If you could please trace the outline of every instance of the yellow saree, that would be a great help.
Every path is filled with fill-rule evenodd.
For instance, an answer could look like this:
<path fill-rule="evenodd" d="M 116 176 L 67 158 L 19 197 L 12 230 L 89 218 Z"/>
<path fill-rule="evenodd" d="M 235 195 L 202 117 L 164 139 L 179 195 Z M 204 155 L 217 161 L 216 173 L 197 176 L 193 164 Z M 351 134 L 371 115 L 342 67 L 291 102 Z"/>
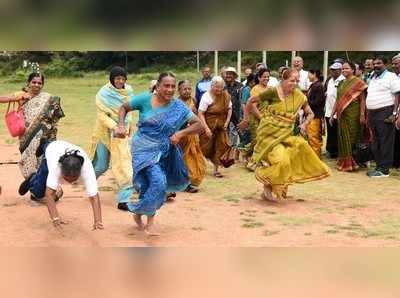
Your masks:
<path fill-rule="evenodd" d="M 191 183 L 191 185 L 196 186 L 200 185 L 205 175 L 206 171 L 206 165 L 205 158 L 201 150 L 199 139 L 199 135 L 188 135 L 181 139 L 179 144 L 183 152 L 183 156 L 185 164 L 188 170 Z M 181 99 L 191 110 L 195 110 L 194 100 L 191 97 L 189 100 L 185 100 Z"/>
<path fill-rule="evenodd" d="M 246 157 L 250 157 L 246 165 L 247 169 L 251 171 L 254 171 L 256 167 L 256 164 L 252 157 L 251 157 L 253 153 L 255 144 L 256 144 L 256 140 L 257 130 L 260 120 L 257 118 L 252 114 L 250 114 L 249 117 L 249 128 L 251 137 L 251 141 L 246 147 Z M 253 96 L 257 96 L 264 92 L 268 90 L 268 87 L 266 87 L 260 84 L 258 84 L 251 89 L 250 95 Z M 262 113 L 266 106 L 265 103 L 258 103 L 257 107 L 261 113 Z"/>
<path fill-rule="evenodd" d="M 127 201 L 132 195 L 132 178 L 133 174 L 132 167 L 132 160 L 129 145 L 129 138 L 120 139 L 112 137 L 112 129 L 116 127 L 118 122 L 118 112 L 121 105 L 128 100 L 131 95 L 133 95 L 131 87 L 127 84 L 125 89 L 117 89 L 112 84 L 108 83 L 100 89 L 96 96 L 97 117 L 94 131 L 92 137 L 92 141 L 89 152 L 90 159 L 97 161 L 95 165 L 96 176 L 101 175 L 108 167 L 108 162 L 102 156 L 96 157 L 99 152 L 98 149 L 104 147 L 108 150 L 109 160 L 112 166 L 112 172 L 120 191 L 118 195 L 119 201 Z M 97 172 L 98 164 L 104 164 L 99 167 L 104 169 Z M 126 124 L 131 128 L 131 122 L 130 117 Z"/>
<path fill-rule="evenodd" d="M 295 89 L 293 93 L 283 100 L 280 99 L 276 88 L 271 88 L 260 95 L 261 103 L 267 104 L 265 109 L 257 131 L 256 144 L 254 149 L 253 158 L 258 165 L 255 172 L 257 180 L 264 184 L 271 185 L 273 193 L 280 199 L 285 198 L 288 185 L 295 183 L 303 183 L 324 178 L 330 175 L 330 170 L 318 157 L 307 142 L 302 136 L 294 136 L 293 129 L 297 113 L 307 100 L 305 96 L 299 89 Z"/>

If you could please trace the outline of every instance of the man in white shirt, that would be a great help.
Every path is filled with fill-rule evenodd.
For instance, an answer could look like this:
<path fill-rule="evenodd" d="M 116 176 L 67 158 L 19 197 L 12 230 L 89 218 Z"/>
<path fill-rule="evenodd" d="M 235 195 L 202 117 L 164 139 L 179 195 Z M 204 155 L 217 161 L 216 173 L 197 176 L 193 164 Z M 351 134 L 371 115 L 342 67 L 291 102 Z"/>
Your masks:
<path fill-rule="evenodd" d="M 396 128 L 395 135 L 394 155 L 393 166 L 395 168 L 400 168 L 400 131 Z M 400 78 L 400 53 L 399 53 L 392 58 L 392 68 L 396 75 Z M 395 126 L 399 126 L 400 129 L 400 117 L 397 117 L 399 123 Z"/>
<path fill-rule="evenodd" d="M 42 144 L 43 148 L 38 149 L 37 155 L 41 155 L 38 152 L 44 151 L 45 155 L 37 172 L 25 180 L 19 187 L 19 195 L 25 195 L 29 190 L 38 199 L 45 197 L 50 217 L 55 227 L 60 228 L 65 222 L 60 217 L 55 202 L 55 198 L 56 190 L 62 182 L 74 183 L 80 179 L 84 184 L 92 206 L 94 218 L 93 229 L 103 229 L 100 203 L 95 172 L 92 163 L 83 149 L 70 143 L 63 141 L 55 141 L 48 144 Z"/>
<path fill-rule="evenodd" d="M 308 71 L 303 70 L 304 64 L 302 57 L 298 56 L 296 56 L 293 60 L 293 68 L 295 68 L 299 73 L 299 88 L 305 93 L 307 92 L 309 87 L 311 84 L 308 77 Z"/>
<path fill-rule="evenodd" d="M 386 67 L 388 60 L 384 57 L 376 57 L 373 62 L 374 66 L 374 72 L 369 82 L 368 93 L 366 100 L 366 104 L 368 111 L 368 117 L 369 123 L 373 136 L 372 150 L 376 163 L 376 169 L 367 173 L 368 176 L 373 178 L 378 177 L 389 177 L 389 170 L 392 166 L 394 149 L 395 129 L 393 121 L 397 118 L 397 110 L 400 94 L 400 80 L 397 75 L 387 70 Z"/>
<path fill-rule="evenodd" d="M 328 122 L 332 114 L 333 108 L 337 98 L 337 88 L 340 82 L 346 78 L 342 74 L 342 64 L 338 62 L 334 62 L 330 67 L 330 74 L 331 76 L 328 80 L 326 84 L 326 96 L 325 113 L 327 132 L 327 140 L 326 149 L 329 154 L 330 158 L 338 158 L 338 145 L 337 130 L 338 130 L 336 120 L 332 125 Z"/>
<path fill-rule="evenodd" d="M 400 53 L 396 55 L 392 58 L 392 66 L 393 70 L 398 77 L 400 78 Z"/>

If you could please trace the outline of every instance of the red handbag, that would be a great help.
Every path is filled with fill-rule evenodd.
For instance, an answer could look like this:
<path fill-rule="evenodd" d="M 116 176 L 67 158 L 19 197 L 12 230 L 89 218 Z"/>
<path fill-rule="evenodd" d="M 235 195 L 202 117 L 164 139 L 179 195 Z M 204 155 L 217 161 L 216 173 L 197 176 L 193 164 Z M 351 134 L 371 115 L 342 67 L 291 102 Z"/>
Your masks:
<path fill-rule="evenodd" d="M 12 137 L 17 137 L 22 136 L 25 132 L 25 125 L 24 114 L 22 109 L 18 104 L 18 108 L 19 109 L 15 110 L 15 102 L 13 102 L 13 107 L 11 111 L 10 110 L 11 102 L 9 102 L 7 110 L 5 117 L 6 125 Z"/>

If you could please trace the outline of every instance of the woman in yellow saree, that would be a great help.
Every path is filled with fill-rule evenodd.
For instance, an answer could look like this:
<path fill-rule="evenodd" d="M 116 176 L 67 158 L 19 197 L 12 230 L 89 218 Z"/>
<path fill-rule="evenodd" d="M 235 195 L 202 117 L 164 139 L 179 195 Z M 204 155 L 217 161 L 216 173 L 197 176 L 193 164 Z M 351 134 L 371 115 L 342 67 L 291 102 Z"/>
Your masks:
<path fill-rule="evenodd" d="M 245 110 L 244 119 L 239 127 L 244 128 L 248 125 L 248 115 L 252 110 L 251 106 L 255 103 L 260 103 L 266 105 L 257 131 L 256 144 L 254 149 L 253 158 L 256 163 L 256 179 L 264 184 L 264 191 L 262 197 L 268 200 L 273 200 L 286 198 L 288 186 L 293 183 L 303 183 L 324 178 L 330 175 L 330 169 L 322 162 L 302 136 L 297 136 L 295 126 L 298 111 L 302 108 L 305 112 L 307 116 L 306 120 L 299 127 L 301 134 L 305 136 L 307 126 L 314 116 L 307 102 L 307 98 L 297 87 L 299 79 L 299 73 L 293 69 L 288 69 L 283 74 L 283 79 L 279 86 L 270 89 L 257 96 L 250 98 Z"/>
<path fill-rule="evenodd" d="M 364 92 L 368 87 L 366 83 L 354 75 L 356 66 L 350 62 L 343 63 L 342 74 L 346 79 L 340 82 L 337 89 L 337 99 L 330 120 L 331 124 L 335 118 L 338 120 L 338 140 L 339 156 L 337 164 L 337 169 L 340 171 L 346 171 L 348 172 L 357 170 L 359 167 L 352 156 L 353 145 L 361 140 L 362 128 L 366 124 L 365 111 L 365 96 Z"/>
<path fill-rule="evenodd" d="M 199 140 L 199 136 L 195 134 L 191 135 L 187 135 L 180 140 L 179 144 L 183 152 L 183 158 L 186 166 L 188 170 L 191 184 L 187 187 L 185 191 L 190 193 L 194 193 L 198 192 L 198 187 L 201 183 L 205 175 L 206 169 L 206 165 L 205 158 L 201 150 Z M 192 88 L 189 80 L 179 81 L 178 85 L 179 99 L 185 103 L 192 111 L 192 112 L 197 113 L 195 105 L 195 101 L 192 96 Z M 185 128 L 187 125 L 185 123 Z"/>
<path fill-rule="evenodd" d="M 262 113 L 265 107 L 265 103 L 254 103 L 252 107 L 253 111 L 253 114 L 249 115 L 249 128 L 251 136 L 251 143 L 246 146 L 246 156 L 250 157 L 248 162 L 246 166 L 248 170 L 254 171 L 256 167 L 256 163 L 251 157 L 253 153 L 254 147 L 256 143 L 256 138 L 257 130 L 260 120 L 262 117 Z M 256 85 L 251 89 L 250 96 L 257 96 L 269 89 L 268 88 L 268 84 L 270 76 L 269 69 L 262 68 L 257 72 L 256 81 Z"/>
<path fill-rule="evenodd" d="M 129 138 L 115 138 L 112 131 L 117 127 L 118 121 L 118 114 L 119 108 L 133 96 L 133 92 L 131 86 L 126 84 L 127 74 L 123 68 L 116 66 L 111 69 L 110 76 L 110 81 L 99 90 L 96 97 L 97 118 L 89 152 L 89 156 L 92 161 L 97 178 L 107 171 L 111 162 L 114 177 L 118 186 L 117 205 L 118 209 L 128 211 L 127 204 L 133 196 L 134 190 L 132 183 L 132 173 L 131 156 L 129 146 Z M 126 125 L 130 124 L 130 118 L 127 118 Z"/>

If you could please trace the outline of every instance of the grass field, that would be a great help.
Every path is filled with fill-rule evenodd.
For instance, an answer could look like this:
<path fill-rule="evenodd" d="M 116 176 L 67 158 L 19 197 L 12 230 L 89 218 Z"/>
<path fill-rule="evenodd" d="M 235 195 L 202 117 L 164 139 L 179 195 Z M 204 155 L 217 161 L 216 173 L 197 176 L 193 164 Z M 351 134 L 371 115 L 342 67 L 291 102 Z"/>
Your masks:
<path fill-rule="evenodd" d="M 280 245 L 315 245 L 319 246 L 342 245 L 371 245 L 375 246 L 396 245 L 400 239 L 400 204 L 398 191 L 399 177 L 395 171 L 391 178 L 372 180 L 365 175 L 365 170 L 354 173 L 340 173 L 335 170 L 335 161 L 324 159 L 332 169 L 332 176 L 325 180 L 290 187 L 289 194 L 293 199 L 274 205 L 266 205 L 258 198 L 262 187 L 255 179 L 254 175 L 239 164 L 225 171 L 226 179 L 220 180 L 211 177 L 211 166 L 209 166 L 208 174 L 202 185 L 200 196 L 211 202 L 212 208 L 206 211 L 196 195 L 183 198 L 188 206 L 186 212 L 190 212 L 187 216 L 201 219 L 199 212 L 213 213 L 215 206 L 223 206 L 225 210 L 223 221 L 230 220 L 228 225 L 234 225 L 244 236 L 248 235 L 252 240 L 247 240 L 246 245 L 255 245 L 251 237 L 256 237 L 258 241 Z M 91 73 L 82 78 L 46 78 L 45 90 L 62 98 L 62 104 L 66 117 L 60 121 L 59 139 L 63 139 L 87 148 L 95 120 L 94 98 L 97 91 L 108 79 L 108 73 Z M 150 80 L 157 78 L 156 72 L 137 75 L 130 75 L 128 81 L 133 87 L 135 94 L 147 90 Z M 23 84 L 7 82 L 7 78 L 0 78 L 0 94 L 7 94 L 20 90 Z M 208 223 L 200 222 L 189 227 L 191 233 L 207 234 L 213 227 L 208 227 Z M 12 144 L 17 141 L 9 137 L 4 127 L 4 121 L 0 121 L 0 137 L 5 143 Z M 194 83 L 199 75 L 192 73 L 177 73 L 177 79 L 189 79 Z M 108 188 L 112 188 L 112 184 L 107 182 L 102 185 L 104 191 Z M 0 113 L 3 114 L 6 107 L 0 106 Z"/>
<path fill-rule="evenodd" d="M 52 94 L 60 96 L 62 100 L 62 106 L 65 113 L 66 117 L 61 120 L 59 134 L 60 138 L 71 141 L 71 142 L 86 148 L 89 144 L 96 114 L 95 105 L 95 96 L 100 87 L 104 85 L 108 80 L 108 73 L 101 72 L 87 74 L 82 78 L 45 78 L 45 85 L 44 90 Z M 135 94 L 142 92 L 147 90 L 151 80 L 157 79 L 158 73 L 147 73 L 138 75 L 129 75 L 128 82 L 132 85 Z M 5 95 L 21 90 L 25 83 L 11 83 L 4 77 L 0 79 L 0 94 Z M 194 82 L 197 80 L 198 75 L 193 73 L 177 73 L 177 80 L 188 79 Z M 4 121 L 0 121 L 0 136 L 7 138 L 8 134 L 4 126 Z M 7 105 L 2 105 L 0 108 L 0 114 L 4 114 Z"/>

